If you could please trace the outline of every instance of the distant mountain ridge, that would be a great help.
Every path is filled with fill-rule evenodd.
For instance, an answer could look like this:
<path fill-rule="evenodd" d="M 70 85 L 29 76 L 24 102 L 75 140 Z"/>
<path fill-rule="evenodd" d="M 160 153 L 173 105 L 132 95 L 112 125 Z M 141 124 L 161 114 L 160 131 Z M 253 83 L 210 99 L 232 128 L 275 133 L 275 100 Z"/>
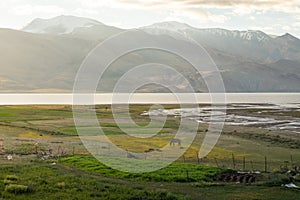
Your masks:
<path fill-rule="evenodd" d="M 216 49 L 247 58 L 266 63 L 275 62 L 281 59 L 287 59 L 300 61 L 300 40 L 297 38 L 289 34 L 288 33 L 282 36 L 272 37 L 261 31 L 250 30 L 246 31 L 232 31 L 224 29 L 216 28 L 201 29 L 195 28 L 185 24 L 170 22 L 162 22 L 144 28 L 147 29 L 152 28 L 166 28 L 175 31 L 177 31 L 186 36 L 190 37 L 196 41 L 203 46 Z"/>
<path fill-rule="evenodd" d="M 62 15 L 51 19 L 41 19 L 39 18 L 34 20 L 29 24 L 22 29 L 22 30 L 26 32 L 37 33 L 59 34 L 68 34 L 73 32 L 75 28 L 82 27 L 90 27 L 96 25 L 103 25 L 103 24 L 95 20 L 90 19 L 86 18 L 71 16 Z"/>
<path fill-rule="evenodd" d="M 0 29 L 0 51 L 1 55 L 0 66 L 0 92 L 15 91 L 71 91 L 73 86 L 76 73 L 81 63 L 89 51 L 102 41 L 111 36 L 124 31 L 124 29 L 107 25 L 92 19 L 70 16 L 60 16 L 50 19 L 35 19 L 20 31 L 16 30 Z M 193 39 L 204 47 L 212 57 L 221 72 L 227 92 L 300 92 L 300 40 L 288 33 L 281 36 L 272 36 L 258 30 L 238 31 L 233 31 L 217 28 L 202 29 L 193 27 L 187 24 L 176 22 L 163 22 L 140 28 L 151 34 L 154 40 L 158 41 L 166 39 L 176 42 L 177 34 L 167 35 L 165 30 L 174 31 Z M 196 84 L 197 78 L 193 72 L 189 70 L 186 64 L 181 60 L 171 56 L 155 54 L 152 52 L 147 54 L 137 53 L 128 56 L 113 66 L 108 79 L 103 81 L 109 87 L 128 67 L 140 64 L 149 60 L 157 60 L 178 68 L 200 92 L 207 92 L 205 84 L 200 81 Z M 169 74 L 170 78 L 179 84 L 174 87 L 180 92 L 186 92 L 186 83 L 179 81 L 175 75 Z M 165 92 L 160 88 L 151 87 L 143 88 L 142 92 Z M 152 80 L 161 78 L 145 74 L 143 78 Z M 126 45 L 126 39 L 123 44 Z"/>

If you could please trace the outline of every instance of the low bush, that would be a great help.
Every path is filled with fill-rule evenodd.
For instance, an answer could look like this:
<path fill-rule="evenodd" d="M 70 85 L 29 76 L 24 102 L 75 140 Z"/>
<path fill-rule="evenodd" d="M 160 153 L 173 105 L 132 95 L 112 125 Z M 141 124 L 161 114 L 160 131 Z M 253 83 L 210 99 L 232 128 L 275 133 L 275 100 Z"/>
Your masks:
<path fill-rule="evenodd" d="M 17 181 L 18 180 L 18 176 L 14 175 L 7 175 L 5 179 L 5 180 L 12 181 Z"/>
<path fill-rule="evenodd" d="M 65 182 L 59 182 L 58 184 L 57 182 L 57 187 L 61 189 L 65 187 L 66 186 Z"/>
<path fill-rule="evenodd" d="M 30 191 L 29 187 L 24 185 L 10 184 L 11 185 L 7 185 L 5 188 L 5 191 L 9 193 L 16 194 L 21 194 L 30 192 Z"/>
<path fill-rule="evenodd" d="M 8 180 L 4 180 L 3 182 L 5 186 L 7 185 L 14 184 L 16 182 L 14 181 Z"/>

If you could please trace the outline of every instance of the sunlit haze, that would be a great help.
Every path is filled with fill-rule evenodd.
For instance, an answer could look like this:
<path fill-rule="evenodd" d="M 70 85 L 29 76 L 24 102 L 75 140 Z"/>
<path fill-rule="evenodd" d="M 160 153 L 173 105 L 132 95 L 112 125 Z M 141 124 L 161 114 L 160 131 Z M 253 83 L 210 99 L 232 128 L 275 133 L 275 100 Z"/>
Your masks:
<path fill-rule="evenodd" d="M 299 38 L 300 36 L 300 0 L 283 1 L 279 0 L 230 0 L 226 1 L 222 0 L 207 1 L 201 0 L 168 0 L 164 1 L 150 0 L 68 0 L 13 0 L 9 1 L 0 1 L 0 27 L 7 28 L 21 29 L 31 21 L 36 18 L 49 18 L 61 15 L 73 15 L 92 18 L 109 25 L 116 26 L 123 28 L 131 28 L 149 25 L 157 22 L 168 21 L 177 21 L 186 23 L 196 27 L 203 28 L 214 27 L 238 30 L 260 30 L 269 34 L 282 35 L 287 32 Z"/>

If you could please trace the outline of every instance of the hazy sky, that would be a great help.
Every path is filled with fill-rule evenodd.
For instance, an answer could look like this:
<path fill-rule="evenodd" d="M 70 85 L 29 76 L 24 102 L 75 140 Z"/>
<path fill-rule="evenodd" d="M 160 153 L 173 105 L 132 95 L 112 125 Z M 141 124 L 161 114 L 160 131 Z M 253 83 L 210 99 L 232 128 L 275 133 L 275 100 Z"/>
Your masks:
<path fill-rule="evenodd" d="M 229 29 L 246 30 L 256 30 L 258 29 L 270 34 L 281 35 L 288 32 L 300 38 L 300 0 L 4 0 L 0 2 L 0 27 L 21 29 L 23 27 L 35 18 L 49 18 L 60 15 L 73 15 L 87 17 L 95 19 L 106 24 L 126 28 L 130 28 L 143 26 L 162 21 L 175 21 L 184 22 L 196 27 L 204 28 L 211 27 L 217 27 Z"/>

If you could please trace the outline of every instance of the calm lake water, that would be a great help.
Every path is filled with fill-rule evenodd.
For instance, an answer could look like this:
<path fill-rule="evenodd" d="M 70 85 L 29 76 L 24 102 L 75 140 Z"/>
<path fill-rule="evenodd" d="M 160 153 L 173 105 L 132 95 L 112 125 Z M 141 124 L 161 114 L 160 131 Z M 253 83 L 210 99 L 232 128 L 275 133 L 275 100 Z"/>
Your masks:
<path fill-rule="evenodd" d="M 267 104 L 289 104 L 300 103 L 300 93 L 226 93 L 226 103 L 236 103 Z M 0 94 L 0 105 L 18 105 L 41 104 L 73 104 L 73 94 Z M 190 99 L 194 99 L 194 94 L 177 94 L 147 93 L 140 93 L 138 94 L 134 94 L 131 96 L 130 103 L 135 104 L 174 104 L 178 103 L 177 98 L 185 99 L 181 103 L 191 103 Z M 211 103 L 211 96 L 218 99 L 220 96 L 222 100 L 222 95 L 218 94 L 214 96 L 208 93 L 202 93 L 200 94 L 195 94 L 198 104 L 204 104 Z M 111 104 L 113 99 L 114 95 L 110 94 L 96 94 L 94 104 Z M 124 101 L 118 101 L 121 103 L 127 103 L 124 97 Z"/>
<path fill-rule="evenodd" d="M 300 93 L 229 93 L 225 94 L 227 106 L 227 110 L 234 109 L 239 109 L 256 108 L 262 110 L 266 109 L 278 112 L 293 110 L 300 110 Z M 226 114 L 225 124 L 229 125 L 246 126 L 254 125 L 263 128 L 279 130 L 284 130 L 297 133 L 300 133 L 300 119 L 292 117 L 288 119 L 281 120 L 270 117 L 248 116 L 244 116 L 232 114 Z M 130 103 L 135 104 L 178 104 L 177 98 L 184 100 L 180 103 L 191 103 L 191 99 L 196 98 L 198 104 L 210 104 L 212 96 L 221 102 L 220 99 L 224 99 L 224 95 L 198 94 L 148 94 L 133 94 L 130 99 Z M 0 94 L 0 105 L 16 105 L 45 104 L 49 105 L 60 104 L 69 105 L 73 104 L 73 94 Z M 152 111 L 151 115 L 171 115 L 185 117 L 198 122 L 209 123 L 211 119 L 211 115 L 214 115 L 213 119 L 218 121 L 218 116 L 223 117 L 225 113 L 216 113 L 212 111 L 210 105 L 206 108 L 205 106 L 200 109 L 186 108 L 166 110 L 162 109 Z M 95 97 L 94 104 L 111 104 L 116 97 L 115 95 L 109 94 L 96 94 Z M 127 95 L 117 95 L 118 103 L 127 103 L 126 99 Z M 92 104 L 83 101 L 79 104 Z M 150 114 L 146 110 L 144 115 Z"/>

